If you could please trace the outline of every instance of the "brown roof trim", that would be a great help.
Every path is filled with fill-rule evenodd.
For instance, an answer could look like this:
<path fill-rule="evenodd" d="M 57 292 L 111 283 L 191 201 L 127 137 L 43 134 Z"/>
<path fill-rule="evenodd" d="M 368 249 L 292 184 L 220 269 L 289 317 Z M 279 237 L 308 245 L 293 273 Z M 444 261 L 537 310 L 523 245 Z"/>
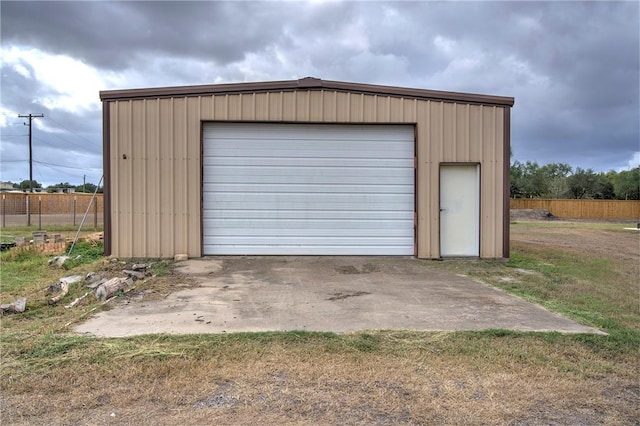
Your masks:
<path fill-rule="evenodd" d="M 189 96 L 277 91 L 310 90 L 319 90 L 324 89 L 378 95 L 437 100 L 512 107 L 514 103 L 514 97 L 507 97 L 455 92 L 451 92 L 356 83 L 325 80 L 309 77 L 296 80 L 223 84 L 207 85 L 150 88 L 121 90 L 109 90 L 100 92 L 101 101 L 180 96 Z"/>

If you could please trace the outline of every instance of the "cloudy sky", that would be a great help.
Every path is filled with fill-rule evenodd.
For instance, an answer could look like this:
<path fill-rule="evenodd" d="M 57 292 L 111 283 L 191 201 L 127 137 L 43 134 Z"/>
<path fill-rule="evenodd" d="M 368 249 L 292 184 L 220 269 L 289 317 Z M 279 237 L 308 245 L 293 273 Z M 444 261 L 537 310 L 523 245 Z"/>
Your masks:
<path fill-rule="evenodd" d="M 85 175 L 87 182 L 97 183 L 102 173 L 101 105 L 98 94 L 99 90 L 182 85 L 297 79 L 310 75 L 322 79 L 509 96 L 517 99 L 512 114 L 512 159 L 542 163 L 560 162 L 601 171 L 626 169 L 640 164 L 640 81 L 639 2 L 332 2 L 6 2 L 0 2 L 1 31 L 0 180 L 17 182 L 28 178 L 28 130 L 19 114 L 45 114 L 33 121 L 34 179 L 46 185 L 62 182 L 81 184 Z"/>

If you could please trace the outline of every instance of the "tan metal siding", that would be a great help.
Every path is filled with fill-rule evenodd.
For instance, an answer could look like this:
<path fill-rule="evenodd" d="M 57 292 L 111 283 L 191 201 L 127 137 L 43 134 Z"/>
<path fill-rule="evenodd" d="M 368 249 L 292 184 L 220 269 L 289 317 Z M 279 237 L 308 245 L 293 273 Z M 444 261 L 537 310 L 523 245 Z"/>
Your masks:
<path fill-rule="evenodd" d="M 112 202 L 112 255 L 127 257 L 143 256 L 170 257 L 178 253 L 186 253 L 193 258 L 201 255 L 201 121 L 258 121 L 354 123 L 410 123 L 416 125 L 417 185 L 416 193 L 418 225 L 418 258 L 439 258 L 439 168 L 441 163 L 480 163 L 481 172 L 481 257 L 501 257 L 503 240 L 503 168 L 504 108 L 500 107 L 324 90 L 297 90 L 236 94 L 227 94 L 151 99 L 110 101 L 110 147 Z"/>

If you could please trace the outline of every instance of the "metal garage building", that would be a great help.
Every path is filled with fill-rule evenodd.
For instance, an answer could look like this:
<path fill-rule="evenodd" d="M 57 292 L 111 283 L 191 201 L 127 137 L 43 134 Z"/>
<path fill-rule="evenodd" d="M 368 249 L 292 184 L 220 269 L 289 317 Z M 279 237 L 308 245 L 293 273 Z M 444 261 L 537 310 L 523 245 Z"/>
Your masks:
<path fill-rule="evenodd" d="M 103 102 L 105 193 L 105 253 L 121 257 L 169 257 L 184 253 L 192 257 L 207 255 L 412 255 L 422 258 L 459 257 L 508 258 L 510 110 L 513 98 L 308 79 L 287 81 L 104 91 L 99 94 Z"/>

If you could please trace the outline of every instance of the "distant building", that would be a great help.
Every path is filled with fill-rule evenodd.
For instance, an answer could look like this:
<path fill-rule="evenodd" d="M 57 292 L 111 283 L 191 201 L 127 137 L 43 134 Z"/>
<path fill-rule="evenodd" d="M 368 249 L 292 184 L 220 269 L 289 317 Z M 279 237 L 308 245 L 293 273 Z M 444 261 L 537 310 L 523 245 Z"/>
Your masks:
<path fill-rule="evenodd" d="M 0 191 L 5 191 L 12 190 L 14 189 L 13 184 L 14 183 L 8 182 L 0 182 Z"/>

